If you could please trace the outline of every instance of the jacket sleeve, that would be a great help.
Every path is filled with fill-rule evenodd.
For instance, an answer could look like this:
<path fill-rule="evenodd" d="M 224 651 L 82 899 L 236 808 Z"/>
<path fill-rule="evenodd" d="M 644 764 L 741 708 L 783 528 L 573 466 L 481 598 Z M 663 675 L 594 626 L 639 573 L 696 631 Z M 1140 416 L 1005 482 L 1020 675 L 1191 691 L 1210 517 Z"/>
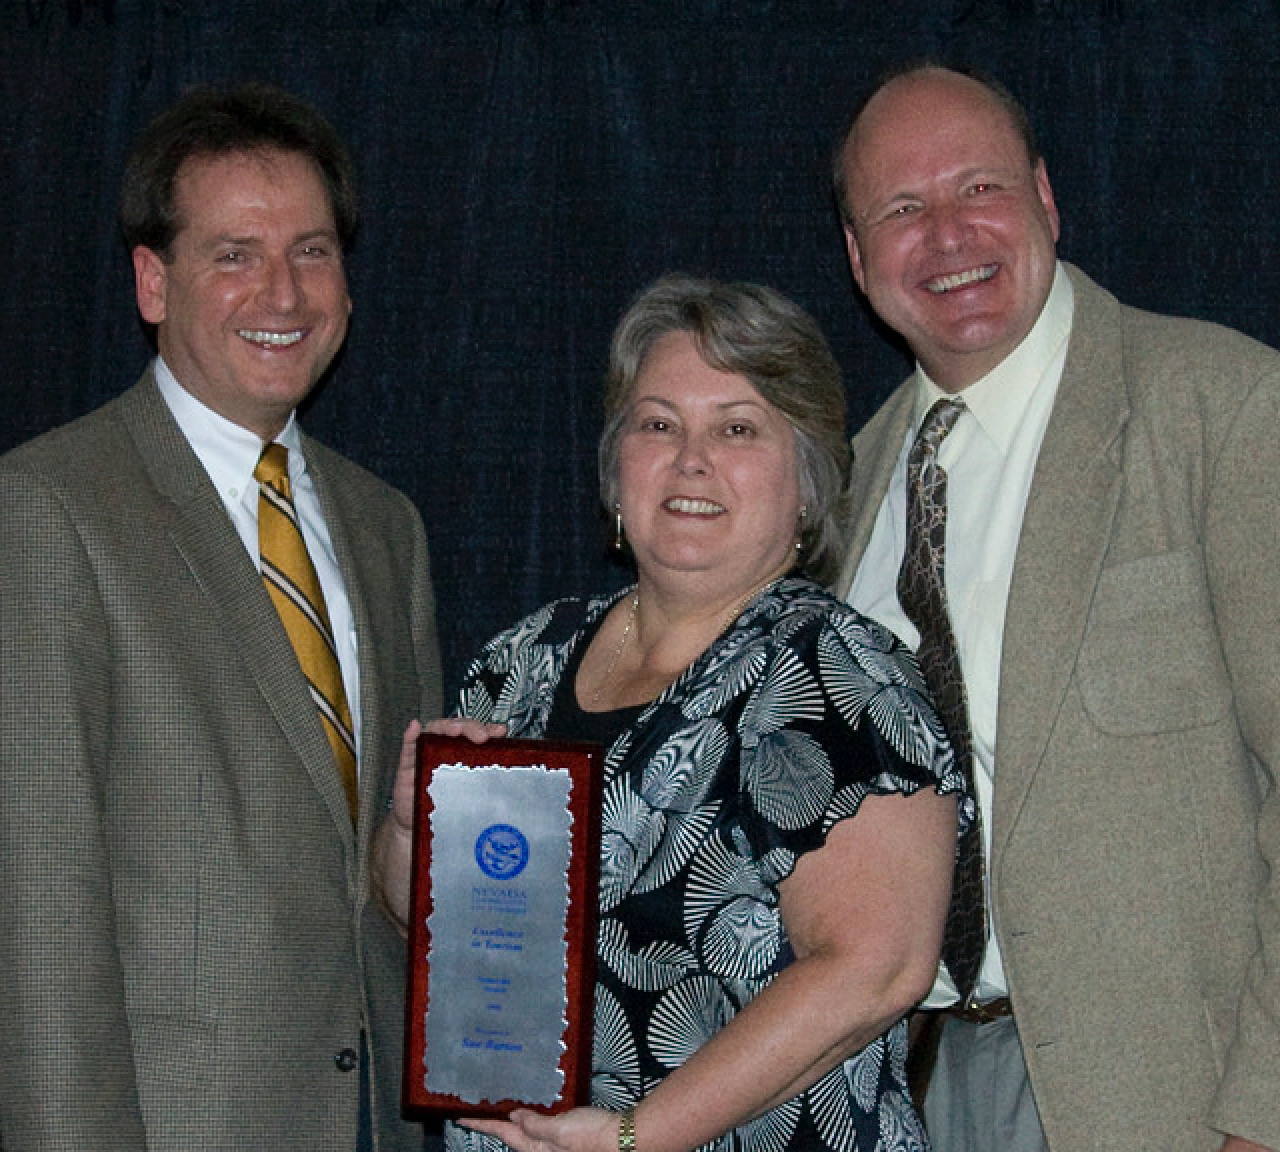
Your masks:
<path fill-rule="evenodd" d="M 1221 1130 L 1280 1150 L 1280 969 L 1280 797 L 1277 793 L 1277 770 L 1280 765 L 1280 361 L 1273 356 L 1238 408 L 1219 452 L 1210 460 L 1204 526 L 1206 574 L 1241 733 L 1254 767 L 1258 809 L 1255 833 L 1263 867 L 1257 906 L 1257 947 L 1241 990 L 1236 1038 L 1226 1054 L 1224 1072 L 1210 1122 Z"/>
<path fill-rule="evenodd" d="M 0 1143 L 11 1152 L 89 1152 L 147 1147 L 136 1085 L 122 971 L 117 950 L 110 863 L 102 813 L 108 798 L 105 766 L 111 739 L 111 641 L 90 556 L 64 507 L 46 484 L 15 468 L 0 463 L 0 641 L 6 667 L 0 681 L 0 968 L 0 1030 Z"/>

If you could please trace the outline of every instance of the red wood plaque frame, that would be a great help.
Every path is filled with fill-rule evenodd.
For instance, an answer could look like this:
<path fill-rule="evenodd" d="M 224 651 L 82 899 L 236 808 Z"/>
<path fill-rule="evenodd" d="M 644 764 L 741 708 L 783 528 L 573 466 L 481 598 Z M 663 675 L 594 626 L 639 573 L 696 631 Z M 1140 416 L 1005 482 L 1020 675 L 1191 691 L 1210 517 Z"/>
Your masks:
<path fill-rule="evenodd" d="M 403 1108 L 409 1115 L 444 1114 L 461 1117 L 504 1116 L 519 1106 L 554 1114 L 588 1102 L 589 1094 L 597 929 L 603 746 L 584 742 L 506 739 L 475 743 L 465 739 L 425 734 L 418 741 L 409 938 L 409 966 L 403 1094 Z M 426 1090 L 425 1020 L 432 992 L 428 962 L 432 941 L 427 922 L 433 908 L 431 868 L 431 818 L 434 806 L 428 791 L 436 768 L 442 764 L 536 766 L 568 771 L 571 783 L 569 809 L 572 817 L 568 877 L 566 997 L 567 1028 L 563 1036 L 564 1050 L 559 1065 L 563 1078 L 561 1093 L 550 1107 L 513 1099 L 472 1104 L 456 1096 Z"/>

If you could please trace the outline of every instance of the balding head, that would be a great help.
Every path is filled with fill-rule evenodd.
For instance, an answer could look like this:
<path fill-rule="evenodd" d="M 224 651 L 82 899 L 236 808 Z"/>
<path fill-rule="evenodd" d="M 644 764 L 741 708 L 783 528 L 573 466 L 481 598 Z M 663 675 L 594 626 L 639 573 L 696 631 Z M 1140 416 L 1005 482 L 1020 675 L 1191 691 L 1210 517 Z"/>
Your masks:
<path fill-rule="evenodd" d="M 873 94 L 854 121 L 840 155 L 847 244 L 854 276 L 878 315 L 905 338 L 930 378 L 947 391 L 960 391 L 993 369 L 1023 340 L 1040 314 L 1054 278 L 1058 217 L 1046 171 L 1015 102 L 986 83 L 944 68 L 924 67 L 892 77 Z"/>

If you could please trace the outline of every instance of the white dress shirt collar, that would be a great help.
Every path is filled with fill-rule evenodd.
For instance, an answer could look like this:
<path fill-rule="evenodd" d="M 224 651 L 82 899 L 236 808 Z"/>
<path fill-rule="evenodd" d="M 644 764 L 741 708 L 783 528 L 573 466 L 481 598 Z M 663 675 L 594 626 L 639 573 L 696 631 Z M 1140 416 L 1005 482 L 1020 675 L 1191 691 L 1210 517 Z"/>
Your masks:
<path fill-rule="evenodd" d="M 154 375 L 159 389 L 181 430 L 205 468 L 224 502 L 230 507 L 249 496 L 256 506 L 257 488 L 253 475 L 264 446 L 263 441 L 254 433 L 227 419 L 207 406 L 181 385 L 161 357 L 156 357 Z M 291 413 L 285 427 L 276 439 L 289 450 L 290 478 L 295 490 L 306 469 L 295 412 Z"/>
<path fill-rule="evenodd" d="M 1032 329 L 1012 353 L 990 372 L 958 394 L 983 431 L 1002 452 L 1007 454 L 1023 422 L 1033 395 L 1044 377 L 1046 368 L 1061 350 L 1069 336 L 1074 312 L 1074 290 L 1065 269 L 1059 261 L 1045 305 Z M 922 367 L 917 366 L 918 382 L 913 427 L 918 428 L 935 401 L 948 395 L 932 381 Z"/>

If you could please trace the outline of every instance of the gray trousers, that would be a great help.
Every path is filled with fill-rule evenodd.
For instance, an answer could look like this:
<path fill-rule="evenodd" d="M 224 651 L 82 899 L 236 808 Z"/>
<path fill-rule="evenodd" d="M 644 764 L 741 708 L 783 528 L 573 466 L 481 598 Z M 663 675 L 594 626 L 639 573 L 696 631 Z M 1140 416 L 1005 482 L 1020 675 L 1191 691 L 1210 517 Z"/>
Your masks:
<path fill-rule="evenodd" d="M 980 1025 L 949 1016 L 942 1024 L 937 1057 L 926 1095 L 924 1121 L 934 1152 L 1048 1152 L 1032 1092 L 1014 1020 L 1010 1016 Z"/>

